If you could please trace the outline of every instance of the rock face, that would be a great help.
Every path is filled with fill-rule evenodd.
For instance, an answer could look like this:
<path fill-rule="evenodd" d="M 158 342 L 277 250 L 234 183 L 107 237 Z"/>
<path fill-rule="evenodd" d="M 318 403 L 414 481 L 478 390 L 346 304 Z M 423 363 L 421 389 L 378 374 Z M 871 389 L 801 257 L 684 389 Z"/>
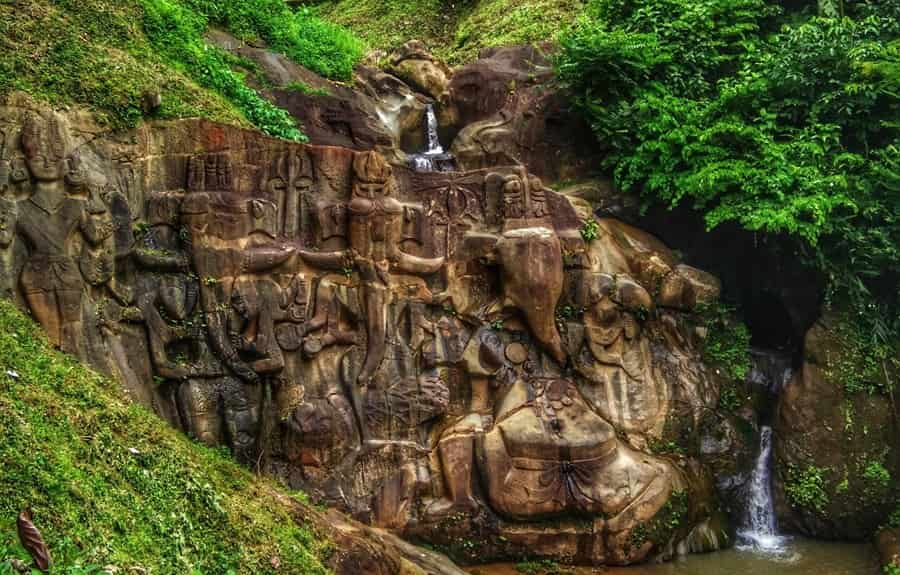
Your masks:
<path fill-rule="evenodd" d="M 570 203 L 521 166 L 446 173 L 414 173 L 375 152 L 289 143 L 201 120 L 146 125 L 128 135 L 105 136 L 86 119 L 14 103 L 0 108 L 0 157 L 2 286 L 36 316 L 54 343 L 123 381 L 134 397 L 204 443 L 229 446 L 237 458 L 371 524 L 449 549 L 459 558 L 478 561 L 536 555 L 589 563 L 627 564 L 673 553 L 697 525 L 708 525 L 717 510 L 707 471 L 691 455 L 657 456 L 648 448 L 676 418 L 696 423 L 718 404 L 718 380 L 703 366 L 689 312 L 697 302 L 717 297 L 715 278 L 682 264 L 655 238 L 614 220 L 582 221 Z"/>
<path fill-rule="evenodd" d="M 829 366 L 829 356 L 836 353 L 840 344 L 831 328 L 834 318 L 826 315 L 807 332 L 804 343 L 804 359 L 801 367 L 782 392 L 777 407 L 773 489 L 780 525 L 792 531 L 829 539 L 869 539 L 895 508 L 900 486 L 895 478 L 900 476 L 900 459 L 897 455 L 898 435 L 896 414 L 889 397 L 877 394 L 860 393 L 848 394 Z"/>
<path fill-rule="evenodd" d="M 544 50 L 529 45 L 485 50 L 477 61 L 455 70 L 448 86 L 441 121 L 447 134 L 453 137 L 451 150 L 462 169 L 480 169 L 500 165 L 521 164 L 546 181 L 574 180 L 586 177 L 598 166 L 601 151 L 587 123 L 571 109 L 568 99 L 554 86 L 552 66 Z"/>

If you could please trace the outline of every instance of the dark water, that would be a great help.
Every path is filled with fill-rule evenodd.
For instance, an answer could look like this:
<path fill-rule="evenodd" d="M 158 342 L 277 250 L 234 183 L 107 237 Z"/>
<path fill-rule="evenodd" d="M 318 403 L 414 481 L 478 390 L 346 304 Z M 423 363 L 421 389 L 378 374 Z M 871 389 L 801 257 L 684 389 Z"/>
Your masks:
<path fill-rule="evenodd" d="M 570 571 L 574 575 L 775 575 L 878 575 L 880 571 L 875 548 L 869 544 L 852 544 L 834 543 L 792 538 L 786 541 L 782 552 L 777 555 L 766 554 L 749 551 L 728 550 L 700 555 L 690 555 L 668 563 L 627 567 L 583 568 Z M 474 567 L 468 569 L 472 575 L 521 575 L 512 564 Z"/>

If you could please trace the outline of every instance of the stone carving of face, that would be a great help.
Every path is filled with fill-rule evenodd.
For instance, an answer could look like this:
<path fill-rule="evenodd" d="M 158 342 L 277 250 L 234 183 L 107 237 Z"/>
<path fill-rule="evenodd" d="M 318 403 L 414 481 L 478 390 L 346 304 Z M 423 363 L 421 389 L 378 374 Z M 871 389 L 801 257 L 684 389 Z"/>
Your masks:
<path fill-rule="evenodd" d="M 353 187 L 353 196 L 369 199 L 376 199 L 390 195 L 393 184 L 393 177 L 391 168 L 384 158 L 375 152 L 365 152 L 357 155 L 353 163 L 355 177 Z"/>
<path fill-rule="evenodd" d="M 67 153 L 68 149 L 67 137 L 63 127 L 55 117 L 51 116 L 46 119 L 33 116 L 27 119 L 22 129 L 21 142 L 27 167 L 35 179 L 39 181 L 49 182 L 61 180 L 65 175 L 68 169 Z"/>

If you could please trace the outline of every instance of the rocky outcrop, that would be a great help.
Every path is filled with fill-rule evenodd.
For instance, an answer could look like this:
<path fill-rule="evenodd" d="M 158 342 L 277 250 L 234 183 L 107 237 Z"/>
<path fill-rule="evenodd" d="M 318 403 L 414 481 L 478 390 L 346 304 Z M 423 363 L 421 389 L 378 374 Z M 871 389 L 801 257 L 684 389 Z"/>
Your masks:
<path fill-rule="evenodd" d="M 135 397 L 205 444 L 228 446 L 238 459 L 380 529 L 443 547 L 462 560 L 479 561 L 537 555 L 588 563 L 628 564 L 701 546 L 698 526 L 719 523 L 710 473 L 692 451 L 662 456 L 652 448 L 674 424 L 695 427 L 718 403 L 720 380 L 704 366 L 691 310 L 719 293 L 716 279 L 686 265 L 654 237 L 612 219 L 582 220 L 570 202 L 521 166 L 442 173 L 418 173 L 390 163 L 378 152 L 283 142 L 252 132 L 198 120 L 146 125 L 129 134 L 105 135 L 84 116 L 52 112 L 15 101 L 0 109 L 2 140 L 2 286 L 36 317 L 55 344 L 123 381 Z"/>
<path fill-rule="evenodd" d="M 434 57 L 422 42 L 414 40 L 405 44 L 390 55 L 388 69 L 393 74 L 417 90 L 429 96 L 435 100 L 441 99 L 447 90 L 452 72 L 448 66 Z"/>
<path fill-rule="evenodd" d="M 833 328 L 836 317 L 826 315 L 807 332 L 803 346 L 803 363 L 779 398 L 775 422 L 774 493 L 780 525 L 784 528 L 817 537 L 832 539 L 868 539 L 894 509 L 899 487 L 895 478 L 900 477 L 900 459 L 897 455 L 898 435 L 896 412 L 889 396 L 862 392 L 848 393 L 830 365 L 842 345 Z"/>
<path fill-rule="evenodd" d="M 571 102 L 553 83 L 553 68 L 544 50 L 528 46 L 486 49 L 478 60 L 455 70 L 449 84 L 441 117 L 443 129 L 452 140 L 451 150 L 462 169 L 478 169 L 501 165 L 521 164 L 546 181 L 574 180 L 586 177 L 598 166 L 601 151 L 589 127 L 582 117 L 571 109 Z"/>

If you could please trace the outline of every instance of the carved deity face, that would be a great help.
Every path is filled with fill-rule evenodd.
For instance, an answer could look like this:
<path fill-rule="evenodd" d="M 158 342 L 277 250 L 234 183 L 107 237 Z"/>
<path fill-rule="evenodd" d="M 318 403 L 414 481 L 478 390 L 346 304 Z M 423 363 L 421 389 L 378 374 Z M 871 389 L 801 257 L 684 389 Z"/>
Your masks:
<path fill-rule="evenodd" d="M 353 162 L 354 176 L 353 192 L 354 196 L 369 199 L 377 199 L 390 195 L 394 184 L 392 169 L 385 159 L 379 154 L 375 152 L 364 152 L 358 154 Z"/>
<path fill-rule="evenodd" d="M 68 166 L 67 158 L 68 154 L 68 137 L 63 127 L 55 117 L 43 118 L 32 116 L 27 119 L 22 129 L 21 142 L 27 167 L 32 175 L 36 180 L 49 182 L 61 180 L 67 172 Z"/>
<path fill-rule="evenodd" d="M 382 183 L 355 182 L 353 188 L 353 192 L 354 196 L 369 199 L 376 199 L 381 198 L 387 195 L 387 187 Z"/>

